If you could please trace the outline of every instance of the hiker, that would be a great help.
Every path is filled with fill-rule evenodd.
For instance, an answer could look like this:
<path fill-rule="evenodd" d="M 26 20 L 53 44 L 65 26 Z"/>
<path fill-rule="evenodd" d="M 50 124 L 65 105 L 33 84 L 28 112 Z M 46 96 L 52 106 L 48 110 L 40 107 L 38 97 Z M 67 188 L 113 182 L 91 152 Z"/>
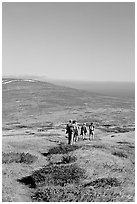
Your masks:
<path fill-rule="evenodd" d="M 73 130 L 73 142 L 77 142 L 78 140 L 78 125 L 76 120 L 75 119 L 72 123 L 74 129 Z"/>
<path fill-rule="evenodd" d="M 91 140 L 91 136 L 93 141 L 94 139 L 94 126 L 92 122 L 89 126 L 89 140 Z"/>
<path fill-rule="evenodd" d="M 66 126 L 66 134 L 68 134 L 70 125 L 72 124 L 72 120 L 69 120 Z"/>
<path fill-rule="evenodd" d="M 87 130 L 86 123 L 83 123 L 82 127 L 81 125 L 81 134 L 79 135 L 82 135 L 83 140 L 84 140 L 87 133 Z"/>
<path fill-rule="evenodd" d="M 73 141 L 73 136 L 74 128 L 72 122 L 72 120 L 69 120 L 68 124 L 67 122 L 66 130 L 66 134 L 68 134 L 68 144 L 72 145 Z"/>

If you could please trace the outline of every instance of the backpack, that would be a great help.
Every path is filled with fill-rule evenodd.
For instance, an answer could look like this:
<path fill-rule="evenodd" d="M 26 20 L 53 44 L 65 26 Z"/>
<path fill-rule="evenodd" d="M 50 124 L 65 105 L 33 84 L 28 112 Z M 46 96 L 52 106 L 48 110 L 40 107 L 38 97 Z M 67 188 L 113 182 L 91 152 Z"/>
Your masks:
<path fill-rule="evenodd" d="M 94 126 L 89 126 L 90 131 L 94 131 Z"/>
<path fill-rule="evenodd" d="M 83 128 L 84 133 L 87 133 L 87 129 L 85 125 Z"/>
<path fill-rule="evenodd" d="M 69 128 L 71 133 L 72 132 L 74 131 L 74 126 L 72 124 Z"/>

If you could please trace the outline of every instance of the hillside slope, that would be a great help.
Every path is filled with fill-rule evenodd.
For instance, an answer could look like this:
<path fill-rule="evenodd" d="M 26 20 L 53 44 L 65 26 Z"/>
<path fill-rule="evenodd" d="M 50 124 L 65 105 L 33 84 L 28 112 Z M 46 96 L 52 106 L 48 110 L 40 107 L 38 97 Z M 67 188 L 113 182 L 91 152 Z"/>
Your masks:
<path fill-rule="evenodd" d="M 89 92 L 58 86 L 48 83 L 34 80 L 12 79 L 3 79 L 3 92 L 2 101 L 3 105 L 2 109 L 3 113 L 2 161 L 2 180 L 3 184 L 2 191 L 2 196 L 3 202 L 49 202 L 104 202 L 128 202 L 135 201 L 135 141 L 135 135 L 134 100 L 125 100 L 117 98 L 105 97 Z M 79 141 L 75 144 L 71 146 L 67 144 L 67 140 L 65 132 L 65 126 L 68 119 L 77 119 L 80 126 L 82 122 L 89 122 L 93 121 L 95 126 L 95 140 L 89 142 L 87 134 L 83 142 L 79 128 Z"/>
<path fill-rule="evenodd" d="M 59 86 L 54 85 L 49 83 L 37 81 L 36 80 L 30 81 L 32 80 L 3 79 L 2 96 L 2 111 L 3 126 L 8 122 L 14 122 L 23 123 L 24 125 L 37 122 L 45 122 L 47 121 L 58 122 L 58 120 L 65 121 L 71 118 L 74 118 L 82 122 L 83 120 L 88 121 L 89 120 L 95 121 L 98 125 L 109 123 L 106 121 L 117 124 L 129 125 L 134 125 L 134 100 L 129 101 L 122 99 L 110 97 L 104 97 L 90 92 Z M 4 83 L 8 81 L 10 83 Z"/>

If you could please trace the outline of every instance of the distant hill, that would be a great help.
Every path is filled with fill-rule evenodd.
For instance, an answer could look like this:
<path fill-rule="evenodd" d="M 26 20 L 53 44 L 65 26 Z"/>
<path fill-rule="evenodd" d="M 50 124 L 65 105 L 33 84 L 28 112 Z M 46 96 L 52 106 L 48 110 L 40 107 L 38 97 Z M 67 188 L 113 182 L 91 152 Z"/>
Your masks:
<path fill-rule="evenodd" d="M 88 91 L 93 92 L 95 92 L 103 96 L 109 96 L 122 98 L 135 99 L 135 83 L 133 82 L 102 82 L 94 81 L 90 82 L 86 81 L 71 81 L 55 80 L 51 80 L 51 82 L 58 85 L 62 85 L 62 86 L 74 88 Z"/>
<path fill-rule="evenodd" d="M 3 78 L 2 93 L 2 122 L 5 123 L 13 121 L 27 124 L 40 121 L 61 121 L 61 120 L 65 121 L 71 118 L 78 118 L 79 121 L 94 121 L 106 123 L 108 119 L 108 117 L 111 118 L 111 121 L 115 120 L 115 124 L 123 122 L 125 125 L 129 120 L 130 124 L 134 122 L 134 101 L 130 102 L 130 101 L 113 97 L 108 97 L 100 95 L 95 93 L 77 89 L 64 87 L 43 81 L 28 79 L 7 78 Z"/>
<path fill-rule="evenodd" d="M 48 80 L 48 77 L 44 76 L 29 75 L 28 75 L 8 75 L 1 77 L 4 79 L 28 79 L 37 80 L 44 81 Z"/>
<path fill-rule="evenodd" d="M 51 83 L 30 79 L 26 79 L 8 78 L 4 78 L 2 79 L 3 83 L 3 95 L 4 99 L 2 100 L 7 100 L 7 96 L 10 96 L 10 98 L 14 98 L 15 101 L 20 99 L 24 100 L 24 101 L 29 99 L 30 98 L 35 100 L 35 98 L 37 98 L 37 102 L 42 102 L 46 104 L 45 107 L 59 106 L 63 107 L 67 105 L 79 106 L 86 102 L 88 97 L 90 96 L 91 98 L 97 95 L 98 94 L 93 93 L 89 93 L 85 91 L 72 88 L 62 87 L 64 86 L 55 85 Z M 8 97 L 8 103 L 10 102 Z"/>
<path fill-rule="evenodd" d="M 2 92 L 2 100 L 3 108 L 2 106 L 3 114 L 3 120 L 7 119 L 11 116 L 17 118 L 26 117 L 31 114 L 35 116 L 40 115 L 38 114 L 44 115 L 52 111 L 53 112 L 71 108 L 72 107 L 85 107 L 85 102 L 86 104 L 89 99 L 95 100 L 93 98 L 95 94 L 92 95 L 92 94 L 87 92 L 70 88 L 68 88 L 41 81 L 28 79 L 28 80 L 13 78 L 3 78 L 2 81 L 3 81 Z"/>

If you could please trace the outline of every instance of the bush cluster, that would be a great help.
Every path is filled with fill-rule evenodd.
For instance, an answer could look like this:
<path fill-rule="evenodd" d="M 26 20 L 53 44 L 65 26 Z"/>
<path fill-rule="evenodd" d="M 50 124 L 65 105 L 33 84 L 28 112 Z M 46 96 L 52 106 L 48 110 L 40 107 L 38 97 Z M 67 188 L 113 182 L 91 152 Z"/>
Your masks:
<path fill-rule="evenodd" d="M 12 152 L 8 153 L 2 153 L 2 163 L 13 163 L 11 162 L 21 163 L 30 164 L 36 161 L 37 157 L 32 155 L 28 153 L 19 153 Z"/>
<path fill-rule="evenodd" d="M 127 154 L 123 153 L 125 152 L 119 151 L 115 151 L 111 153 L 114 155 L 120 157 L 128 158 Z"/>
<path fill-rule="evenodd" d="M 33 201 L 42 202 L 85 202 L 85 201 L 89 202 L 93 201 L 94 195 L 94 189 L 90 188 L 84 188 L 81 186 L 76 186 L 72 185 L 74 186 L 70 186 L 62 187 L 58 186 L 41 188 L 37 189 L 37 190 L 33 196 L 32 195 L 32 199 Z"/>
<path fill-rule="evenodd" d="M 66 165 L 62 165 L 50 164 L 38 170 L 33 172 L 31 176 L 28 176 L 19 180 L 21 182 L 32 187 L 35 187 L 41 185 L 55 185 L 64 186 L 71 183 L 79 183 L 80 179 L 84 178 L 85 171 L 79 167 L 75 164 Z"/>
<path fill-rule="evenodd" d="M 116 187 L 120 186 L 121 183 L 117 180 L 117 178 L 108 177 L 106 178 L 99 178 L 95 180 L 90 182 L 90 183 L 85 184 L 85 187 L 89 186 L 93 186 L 95 188 L 105 187 L 108 186 L 112 187 Z"/>
<path fill-rule="evenodd" d="M 61 144 L 58 146 L 54 147 L 50 149 L 49 149 L 48 153 L 42 153 L 44 155 L 45 154 L 45 156 L 55 154 L 67 154 L 68 152 L 75 151 L 75 150 L 80 148 L 82 146 L 71 145 L 67 145 Z"/>
<path fill-rule="evenodd" d="M 102 178 L 91 182 L 87 185 L 68 185 L 64 187 L 60 186 L 47 186 L 43 188 L 38 188 L 33 195 L 32 198 L 33 201 L 42 202 L 108 202 L 119 201 L 119 200 L 121 197 L 121 193 L 119 192 L 115 192 L 115 187 L 119 186 L 120 184 L 116 178 Z M 109 187 L 111 186 L 112 188 Z"/>
<path fill-rule="evenodd" d="M 66 155 L 68 156 L 63 156 L 61 162 L 62 164 L 66 164 L 74 162 L 78 159 L 74 156 Z"/>

